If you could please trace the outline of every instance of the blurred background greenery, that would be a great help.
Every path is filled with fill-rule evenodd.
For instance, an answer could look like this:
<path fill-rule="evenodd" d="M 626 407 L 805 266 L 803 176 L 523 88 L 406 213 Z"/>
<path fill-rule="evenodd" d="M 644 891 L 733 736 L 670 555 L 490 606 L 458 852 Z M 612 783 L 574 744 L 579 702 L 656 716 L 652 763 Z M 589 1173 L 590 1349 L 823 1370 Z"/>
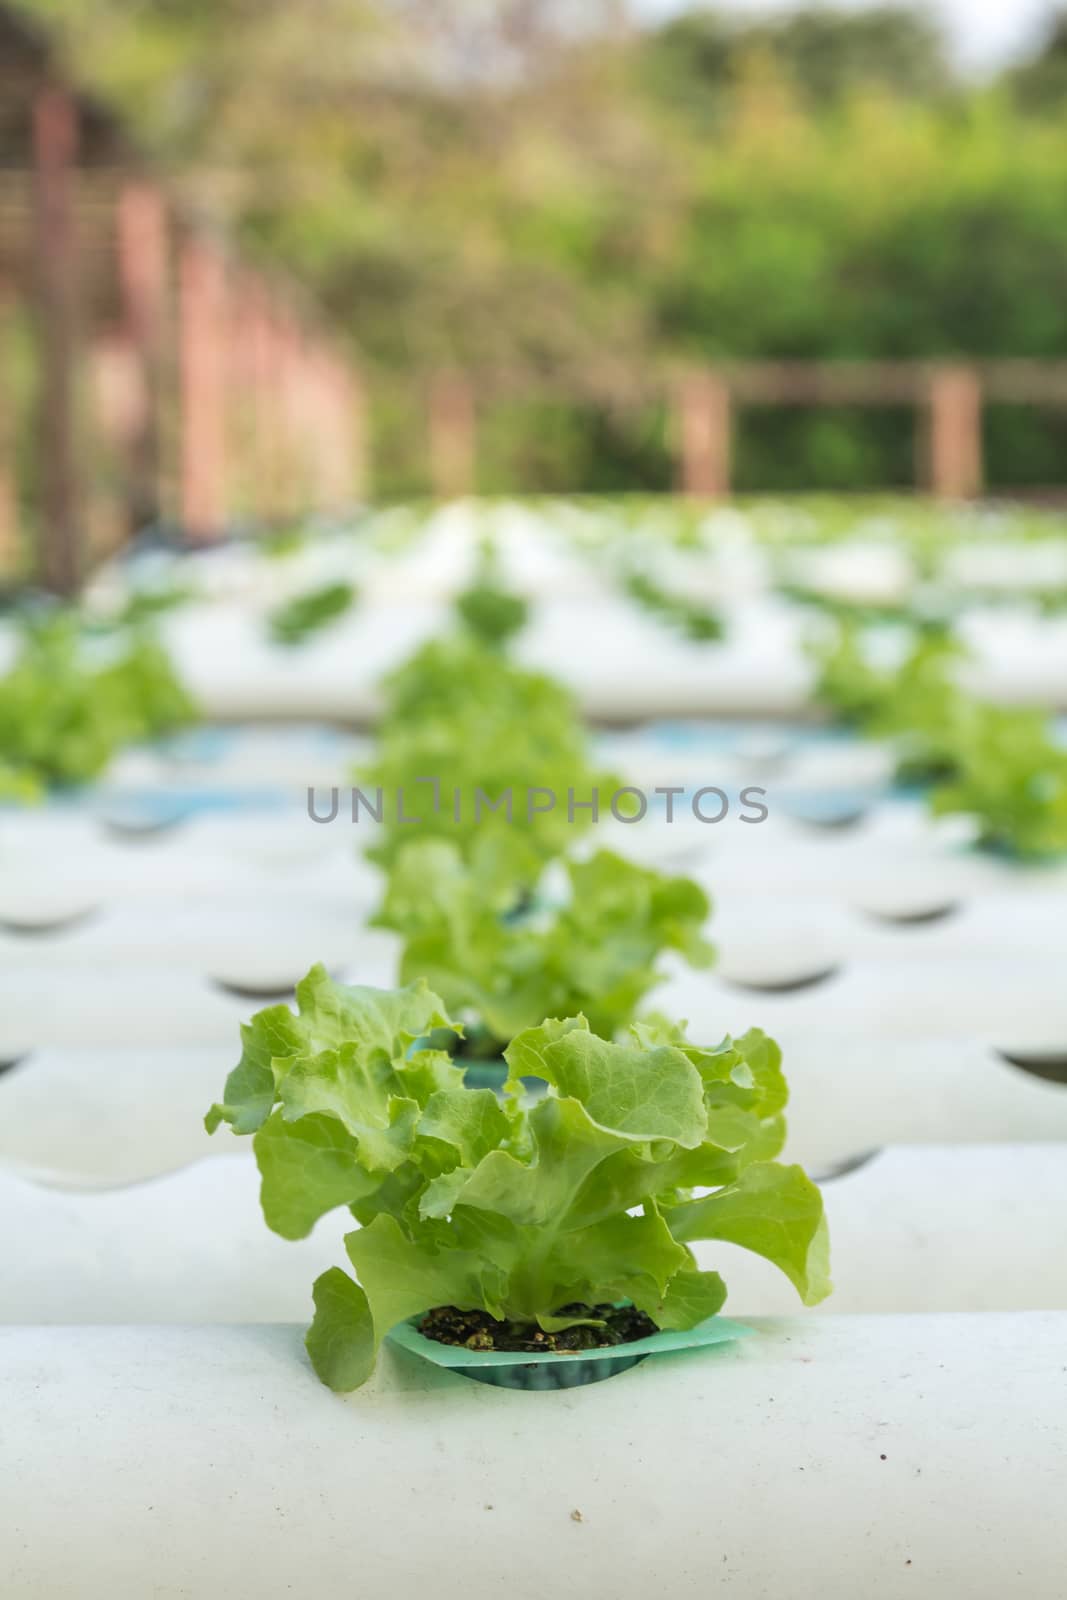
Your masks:
<path fill-rule="evenodd" d="M 977 82 L 960 74 L 926 11 L 886 7 L 851 14 L 815 8 L 755 21 L 702 10 L 640 27 L 617 0 L 583 0 L 579 26 L 572 5 L 535 0 L 22 0 L 22 8 L 55 32 L 79 75 L 119 107 L 141 141 L 198 206 L 225 220 L 263 261 L 282 260 L 303 279 L 359 352 L 375 399 L 375 487 L 387 495 L 426 489 L 418 376 L 453 364 L 485 375 L 480 481 L 486 491 L 667 488 L 673 471 L 663 410 L 647 398 L 645 378 L 679 360 L 737 358 L 1052 357 L 1067 349 L 1067 15 L 1030 59 Z M 850 489 L 913 483 L 913 420 L 905 410 L 746 411 L 737 430 L 736 489 Z M 989 485 L 1067 484 L 1067 416 L 992 405 L 984 422 Z"/>

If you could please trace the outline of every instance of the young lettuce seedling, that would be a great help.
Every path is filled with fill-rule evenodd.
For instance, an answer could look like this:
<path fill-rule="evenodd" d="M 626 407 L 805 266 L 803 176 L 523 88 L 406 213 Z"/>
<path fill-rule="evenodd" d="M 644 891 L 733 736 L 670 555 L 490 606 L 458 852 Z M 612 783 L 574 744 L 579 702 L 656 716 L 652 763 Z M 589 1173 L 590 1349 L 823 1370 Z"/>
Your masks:
<path fill-rule="evenodd" d="M 468 636 L 434 640 L 419 651 L 384 683 L 386 710 L 375 760 L 356 777 L 365 794 L 379 790 L 385 801 L 384 818 L 367 853 L 370 860 L 388 869 L 412 839 L 449 839 L 466 862 L 479 851 L 484 879 L 486 863 L 495 857 L 501 873 L 497 886 L 533 886 L 546 862 L 564 853 L 593 821 L 587 810 L 571 811 L 566 800 L 571 790 L 584 801 L 596 790 L 611 795 L 620 783 L 591 765 L 586 732 L 570 692 L 550 677 L 514 667 L 499 652 Z M 531 810 L 527 799 L 539 791 L 559 797 L 560 803 Z M 417 805 L 418 825 L 400 819 L 398 799 L 402 794 L 409 817 Z M 424 780 L 437 779 L 441 793 L 436 803 L 429 802 Z M 513 801 L 512 821 L 500 807 L 509 794 Z"/>
<path fill-rule="evenodd" d="M 969 716 L 960 724 L 953 780 L 933 790 L 929 801 L 935 815 L 963 814 L 974 818 L 981 846 L 1023 859 L 1050 857 L 1067 851 L 1067 750 L 1057 743 L 1044 713 L 971 702 Z"/>
<path fill-rule="evenodd" d="M 599 851 L 588 860 L 564 862 L 569 891 L 561 903 L 535 904 L 525 915 L 507 915 L 492 893 L 501 876 L 497 855 L 483 869 L 480 855 L 465 865 L 455 846 L 441 839 L 408 844 L 395 862 L 375 924 L 398 931 L 405 939 L 400 968 L 402 982 L 423 976 L 474 1031 L 463 1054 L 500 1057 L 508 1040 L 546 1016 L 586 1015 L 594 1031 L 610 1040 L 632 1021 L 643 998 L 664 978 L 657 965 L 666 950 L 676 950 L 692 967 L 710 967 L 715 952 L 702 933 L 710 913 L 710 900 L 695 881 L 639 866 L 610 851 Z"/>
<path fill-rule="evenodd" d="M 829 1294 L 827 1234 L 820 1193 L 798 1166 L 779 1165 L 787 1091 L 777 1046 L 758 1030 L 704 1049 L 667 1024 L 633 1027 L 625 1044 L 600 1039 L 582 1016 L 545 1022 L 516 1036 L 506 1053 L 510 1074 L 503 1095 L 464 1089 L 462 1074 L 446 1052 L 412 1048 L 436 1028 L 458 1031 L 424 981 L 396 991 L 341 987 L 317 966 L 297 989 L 298 1010 L 270 1007 L 243 1029 L 244 1053 L 205 1123 L 211 1133 L 223 1122 L 254 1141 L 266 1223 L 285 1238 L 304 1238 L 321 1215 L 345 1205 L 360 1225 L 345 1238 L 351 1272 L 331 1267 L 314 1285 L 315 1316 L 306 1341 L 315 1372 L 335 1391 L 352 1391 L 372 1375 L 380 1342 L 394 1325 L 437 1308 L 485 1312 L 493 1321 L 528 1324 L 549 1332 L 589 1318 L 571 1309 L 628 1301 L 662 1329 L 689 1329 L 721 1309 L 727 1288 L 717 1272 L 700 1269 L 689 1245 L 700 1240 L 729 1241 L 778 1265 L 808 1305 Z M 548 1084 L 544 1098 L 531 1102 L 519 1085 L 530 1074 Z"/>
<path fill-rule="evenodd" d="M 196 707 L 179 679 L 165 650 L 151 634 L 141 628 L 125 631 L 118 640 L 90 642 L 76 613 L 59 613 L 27 625 L 16 661 L 0 682 L 0 743 L 6 768 L 17 775 L 21 785 L 75 785 L 91 781 L 101 773 L 123 745 L 174 731 L 196 719 Z"/>
<path fill-rule="evenodd" d="M 725 636 L 725 624 L 718 612 L 693 600 L 682 594 L 673 593 L 659 584 L 646 572 L 634 571 L 625 578 L 624 586 L 627 594 L 643 608 L 666 625 L 675 629 L 694 643 L 717 642 Z"/>
<path fill-rule="evenodd" d="M 455 603 L 457 619 L 470 635 L 487 647 L 499 651 L 504 651 L 513 637 L 525 627 L 529 616 L 529 607 L 524 599 L 508 590 L 500 579 L 498 561 L 492 542 L 483 545 L 476 574 L 468 587 L 457 596 Z"/>
<path fill-rule="evenodd" d="M 861 632 L 854 626 L 841 628 L 832 647 L 821 655 L 820 697 L 872 737 L 890 739 L 897 750 L 897 779 L 928 785 L 928 804 L 934 816 L 963 815 L 973 818 L 979 845 L 1022 859 L 1050 857 L 1067 850 L 1067 750 L 1057 740 L 1049 717 L 1043 712 L 986 703 L 961 688 L 955 675 L 963 654 L 960 644 L 941 632 L 921 635 L 896 671 L 874 667 L 865 649 Z"/>
<path fill-rule="evenodd" d="M 354 586 L 346 582 L 335 582 L 318 587 L 296 596 L 275 609 L 268 618 L 269 631 L 274 642 L 289 647 L 298 646 L 348 612 L 358 598 Z"/>

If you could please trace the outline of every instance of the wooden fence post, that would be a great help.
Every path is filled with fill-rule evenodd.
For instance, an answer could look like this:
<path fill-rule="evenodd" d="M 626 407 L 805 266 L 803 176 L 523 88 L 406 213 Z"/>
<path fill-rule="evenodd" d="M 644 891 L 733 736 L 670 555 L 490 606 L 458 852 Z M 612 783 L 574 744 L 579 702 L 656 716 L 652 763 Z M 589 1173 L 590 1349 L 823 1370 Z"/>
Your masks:
<path fill-rule="evenodd" d="M 291 305 L 277 302 L 274 311 L 274 346 L 277 365 L 277 398 L 279 405 L 279 434 L 277 454 L 279 507 L 286 520 L 297 518 L 308 507 L 311 477 L 306 418 L 303 400 L 306 387 L 305 334 Z"/>
<path fill-rule="evenodd" d="M 11 355 L 10 303 L 6 293 L 0 289 L 0 581 L 17 573 L 20 563 L 18 501 L 14 404 L 13 386 L 9 380 L 9 367 Z"/>
<path fill-rule="evenodd" d="M 234 515 L 242 519 L 260 514 L 263 487 L 260 469 L 256 388 L 259 367 L 255 280 L 243 269 L 234 272 L 228 295 L 224 353 L 227 400 L 227 429 L 226 436 L 228 505 Z"/>
<path fill-rule="evenodd" d="M 429 398 L 430 466 L 433 492 L 438 499 L 445 500 L 462 498 L 474 493 L 476 482 L 476 410 L 472 386 L 463 373 L 452 371 L 437 374 L 431 381 Z"/>
<path fill-rule="evenodd" d="M 319 509 L 335 513 L 351 507 L 355 494 L 355 484 L 361 473 L 356 454 L 358 418 L 353 384 L 344 361 L 328 347 L 316 343 L 311 354 L 312 368 L 309 388 L 312 399 L 311 444 L 314 452 L 315 494 Z"/>
<path fill-rule="evenodd" d="M 124 324 L 140 374 L 141 402 L 138 417 L 131 419 L 132 434 L 128 444 L 130 479 L 127 493 L 128 519 L 131 533 L 159 520 L 161 511 L 163 370 L 167 319 L 168 264 L 168 229 L 165 203 L 159 190 L 149 182 L 136 180 L 125 183 L 118 196 L 116 218 L 118 265 Z"/>
<path fill-rule="evenodd" d="M 83 537 L 92 556 L 108 554 L 125 542 L 142 524 L 132 519 L 130 498 L 131 468 L 144 425 L 147 402 L 144 375 L 136 347 L 128 329 L 124 325 L 99 333 L 86 341 L 85 362 L 94 428 L 88 442 L 95 455 L 101 446 L 109 484 L 107 493 L 97 493 L 83 520 Z"/>
<path fill-rule="evenodd" d="M 40 359 L 38 460 L 41 489 L 41 515 L 38 563 L 43 586 L 63 595 L 74 594 L 80 580 L 82 564 L 81 535 L 84 512 L 78 469 L 76 407 L 78 320 L 78 272 L 74 211 L 74 167 L 78 145 L 78 119 L 73 97 L 63 88 L 49 85 L 38 92 L 33 108 L 34 261 Z"/>
<path fill-rule="evenodd" d="M 225 266 L 217 248 L 201 238 L 189 236 L 181 244 L 179 270 L 181 397 L 181 506 L 184 529 L 194 541 L 209 541 L 218 537 L 225 526 L 227 511 L 226 452 L 226 341 Z"/>
<path fill-rule="evenodd" d="M 731 401 L 728 386 L 711 371 L 689 373 L 677 384 L 676 405 L 680 489 L 688 496 L 704 498 L 722 497 L 729 493 L 730 476 Z"/>
<path fill-rule="evenodd" d="M 341 387 L 341 398 L 349 447 L 349 493 L 352 504 L 364 503 L 368 499 L 371 485 L 371 466 L 368 401 L 365 384 L 361 373 L 343 361 L 338 368 L 338 381 Z"/>
<path fill-rule="evenodd" d="M 274 390 L 275 381 L 274 344 L 269 295 L 266 287 L 258 277 L 250 274 L 242 287 L 241 296 L 248 320 L 248 349 L 251 414 L 251 459 L 253 474 L 251 500 L 253 509 L 260 522 L 270 521 L 276 509 L 273 480 L 277 442 L 277 405 Z"/>
<path fill-rule="evenodd" d="M 925 424 L 925 461 L 929 487 L 934 496 L 945 499 L 967 499 L 975 497 L 981 492 L 983 481 L 981 421 L 981 388 L 978 376 L 970 367 L 945 365 L 934 368 L 929 375 Z"/>
<path fill-rule="evenodd" d="M 297 369 L 299 378 L 297 389 L 298 414 L 297 425 L 301 448 L 304 490 L 300 508 L 313 513 L 334 510 L 338 504 L 338 487 L 344 470 L 338 454 L 339 437 L 325 369 L 324 354 L 315 333 L 303 329 Z"/>

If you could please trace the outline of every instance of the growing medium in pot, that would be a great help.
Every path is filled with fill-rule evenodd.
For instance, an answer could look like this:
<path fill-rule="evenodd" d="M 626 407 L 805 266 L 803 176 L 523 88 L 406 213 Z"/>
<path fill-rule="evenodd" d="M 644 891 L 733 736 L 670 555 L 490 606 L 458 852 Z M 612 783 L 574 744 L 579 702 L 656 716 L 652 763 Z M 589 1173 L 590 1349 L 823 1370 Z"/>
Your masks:
<path fill-rule="evenodd" d="M 777 1046 L 759 1030 L 703 1048 L 668 1024 L 633 1025 L 625 1044 L 598 1038 L 583 1017 L 546 1021 L 517 1035 L 505 1052 L 510 1074 L 503 1095 L 464 1089 L 462 1071 L 445 1051 L 411 1048 L 436 1029 L 455 1030 L 438 999 L 422 981 L 395 991 L 339 986 L 318 966 L 297 989 L 297 1013 L 281 1005 L 262 1011 L 243 1029 L 244 1053 L 205 1122 L 253 1136 L 266 1223 L 285 1238 L 304 1238 L 323 1214 L 347 1205 L 359 1226 L 345 1237 L 351 1272 L 332 1267 L 314 1285 L 315 1314 L 306 1345 L 322 1382 L 341 1392 L 356 1388 L 370 1377 L 383 1336 L 402 1321 L 434 1311 L 485 1312 L 497 1323 L 527 1326 L 551 1335 L 606 1320 L 601 1308 L 627 1303 L 662 1330 L 688 1330 L 720 1310 L 727 1290 L 718 1272 L 699 1269 L 689 1245 L 700 1240 L 725 1240 L 764 1256 L 785 1272 L 806 1304 L 818 1303 L 829 1292 L 827 1236 L 820 1193 L 798 1166 L 779 1165 L 787 1093 Z M 534 1103 L 521 1090 L 525 1075 L 543 1079 L 548 1092 Z"/>

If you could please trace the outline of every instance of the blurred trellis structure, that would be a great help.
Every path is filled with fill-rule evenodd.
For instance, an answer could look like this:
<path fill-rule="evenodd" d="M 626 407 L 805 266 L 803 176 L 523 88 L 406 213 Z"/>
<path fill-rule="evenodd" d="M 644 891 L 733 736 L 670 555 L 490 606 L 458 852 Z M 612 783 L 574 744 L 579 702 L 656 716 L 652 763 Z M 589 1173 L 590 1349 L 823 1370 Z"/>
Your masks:
<path fill-rule="evenodd" d="M 69 83 L 44 38 L 0 6 L 0 578 L 30 566 L 50 588 L 69 593 L 91 558 L 122 542 L 133 530 L 158 522 L 173 524 L 195 539 L 207 539 L 242 518 L 270 524 L 291 515 L 344 507 L 363 493 L 363 394 L 353 365 L 321 327 L 293 285 L 244 261 L 225 241 L 188 214 L 139 158 L 113 115 Z"/>
<path fill-rule="evenodd" d="M 649 371 L 632 384 L 625 404 L 631 409 L 661 405 L 668 411 L 677 491 L 697 497 L 714 498 L 731 494 L 734 436 L 739 416 L 759 407 L 894 407 L 911 409 L 915 419 L 915 487 L 943 500 L 968 500 L 985 493 L 983 411 L 987 403 L 1067 411 L 1067 362 L 1030 360 L 948 361 L 750 361 L 691 367 L 673 372 Z M 436 493 L 467 494 L 478 489 L 478 423 L 500 397 L 609 406 L 607 397 L 542 380 L 537 386 L 501 373 L 465 374 L 457 371 L 438 377 L 429 388 L 431 477 Z M 1034 484 L 1034 492 L 1062 494 Z"/>
<path fill-rule="evenodd" d="M 366 407 L 363 386 L 350 358 L 324 330 L 294 283 L 250 263 L 190 211 L 137 154 L 116 117 L 70 82 L 45 37 L 0 3 L 0 581 L 32 571 L 57 592 L 70 592 L 89 563 L 140 529 L 159 522 L 200 540 L 242 523 L 264 526 L 312 512 L 346 508 L 367 494 Z M 1058 361 L 735 362 L 653 368 L 627 378 L 625 404 L 668 410 L 677 488 L 696 497 L 729 494 L 736 419 L 750 406 L 907 406 L 915 411 L 916 483 L 943 498 L 968 498 L 983 492 L 983 407 L 988 403 L 1067 409 L 1067 364 Z M 426 426 L 415 447 L 425 449 L 428 484 L 438 496 L 462 496 L 479 488 L 479 427 L 499 406 L 518 401 L 618 407 L 621 397 L 515 374 L 454 370 L 411 376 L 425 398 Z"/>

